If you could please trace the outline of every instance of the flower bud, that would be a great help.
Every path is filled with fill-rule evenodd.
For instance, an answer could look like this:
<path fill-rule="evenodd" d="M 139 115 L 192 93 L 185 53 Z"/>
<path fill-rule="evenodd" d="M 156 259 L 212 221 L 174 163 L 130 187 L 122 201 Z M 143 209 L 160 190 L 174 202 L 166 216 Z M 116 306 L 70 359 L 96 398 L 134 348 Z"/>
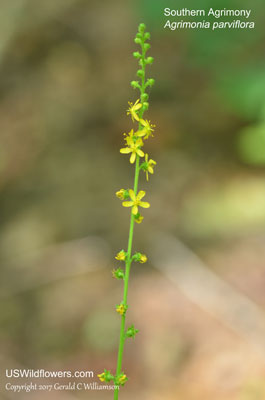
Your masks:
<path fill-rule="evenodd" d="M 151 37 L 149 32 L 146 32 L 144 35 L 144 40 L 150 40 Z"/>
<path fill-rule="evenodd" d="M 134 40 L 134 41 L 136 44 L 140 44 L 141 43 L 141 39 L 136 37 Z"/>
<path fill-rule="evenodd" d="M 138 28 L 138 30 L 140 33 L 144 33 L 145 29 L 146 29 L 146 25 L 143 23 L 141 23 Z"/>
<path fill-rule="evenodd" d="M 118 279 L 124 279 L 124 273 L 122 269 L 118 268 L 113 270 L 112 269 L 112 274 L 113 278 Z"/>
<path fill-rule="evenodd" d="M 144 93 L 141 97 L 141 102 L 144 102 L 148 100 L 149 96 L 147 93 Z"/>
<path fill-rule="evenodd" d="M 139 331 L 139 330 L 134 328 L 134 325 L 132 325 L 127 329 L 126 336 L 127 337 L 132 338 L 136 337 L 135 336 Z"/>
<path fill-rule="evenodd" d="M 136 58 L 140 58 L 141 56 L 141 54 L 137 51 L 133 53 L 133 56 Z"/>
<path fill-rule="evenodd" d="M 144 46 L 145 51 L 148 51 L 146 50 L 150 49 L 150 47 L 151 47 L 149 43 L 145 43 Z"/>
<path fill-rule="evenodd" d="M 148 64 L 152 64 L 154 60 L 154 58 L 152 57 L 147 57 L 147 59 L 145 59 L 145 62 Z"/>
<path fill-rule="evenodd" d="M 135 90 L 136 88 L 140 89 L 140 86 L 138 81 L 131 81 L 131 85 Z"/>
<path fill-rule="evenodd" d="M 152 87 L 154 85 L 155 81 L 154 79 L 150 78 L 151 79 L 147 79 L 146 86 L 148 86 Z"/>
<path fill-rule="evenodd" d="M 143 71 L 142 70 L 138 70 L 137 72 L 137 76 L 142 77 L 143 75 Z"/>
<path fill-rule="evenodd" d="M 149 106 L 149 103 L 148 102 L 144 102 L 143 105 L 143 111 L 144 111 L 148 110 Z"/>

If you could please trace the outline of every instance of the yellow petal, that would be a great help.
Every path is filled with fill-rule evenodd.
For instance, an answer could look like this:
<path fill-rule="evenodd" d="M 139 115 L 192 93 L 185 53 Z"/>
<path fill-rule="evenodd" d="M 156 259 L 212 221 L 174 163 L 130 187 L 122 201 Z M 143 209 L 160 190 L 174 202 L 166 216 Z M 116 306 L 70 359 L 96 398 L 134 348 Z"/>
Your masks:
<path fill-rule="evenodd" d="M 130 158 L 130 162 L 132 165 L 135 161 L 136 157 L 136 153 L 134 152 L 133 151 Z"/>
<path fill-rule="evenodd" d="M 146 194 L 145 191 L 141 191 L 143 190 L 139 191 L 139 192 L 137 196 L 137 200 L 141 200 L 145 195 Z"/>
<path fill-rule="evenodd" d="M 134 111 L 132 112 L 132 116 L 135 120 L 139 121 L 139 118 L 136 112 Z"/>
<path fill-rule="evenodd" d="M 152 174 L 154 173 L 154 170 L 153 169 L 149 164 L 148 168 L 148 172 Z"/>
<path fill-rule="evenodd" d="M 137 133 L 137 136 L 140 137 L 142 137 L 146 135 L 146 133 L 145 129 L 141 129 L 143 130 L 139 130 Z"/>
<path fill-rule="evenodd" d="M 133 106 L 134 110 L 139 110 L 142 106 L 142 104 L 140 103 L 138 104 L 136 104 Z"/>
<path fill-rule="evenodd" d="M 131 201 L 126 201 L 121 204 L 125 207 L 129 207 L 133 206 L 134 203 Z"/>
<path fill-rule="evenodd" d="M 133 190 L 131 188 L 129 191 L 130 198 L 134 201 L 136 200 L 135 194 Z"/>
<path fill-rule="evenodd" d="M 135 145 L 136 147 L 143 146 L 143 142 L 141 138 L 140 138 L 136 140 Z"/>
<path fill-rule="evenodd" d="M 147 202 L 140 202 L 139 205 L 144 208 L 149 208 L 150 206 L 151 205 Z"/>
<path fill-rule="evenodd" d="M 137 152 L 137 153 L 140 157 L 144 157 L 144 152 L 142 150 L 138 149 Z"/>
<path fill-rule="evenodd" d="M 120 153 L 125 154 L 127 154 L 131 152 L 131 149 L 127 147 L 128 148 L 124 148 L 120 149 Z"/>
<path fill-rule="evenodd" d="M 135 216 L 138 212 L 138 206 L 134 205 L 132 208 L 132 212 Z"/>

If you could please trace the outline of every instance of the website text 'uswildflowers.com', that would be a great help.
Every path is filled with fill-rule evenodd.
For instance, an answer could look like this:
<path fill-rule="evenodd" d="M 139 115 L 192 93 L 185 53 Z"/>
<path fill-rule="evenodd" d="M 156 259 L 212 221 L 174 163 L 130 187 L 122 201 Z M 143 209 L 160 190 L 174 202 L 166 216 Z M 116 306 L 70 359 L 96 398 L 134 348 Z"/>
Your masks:
<path fill-rule="evenodd" d="M 94 372 L 92 371 L 70 371 L 68 370 L 64 371 L 60 370 L 56 371 L 52 371 L 43 369 L 35 369 L 37 370 L 29 369 L 6 369 L 6 370 L 5 374 L 7 378 L 93 378 L 94 376 Z"/>

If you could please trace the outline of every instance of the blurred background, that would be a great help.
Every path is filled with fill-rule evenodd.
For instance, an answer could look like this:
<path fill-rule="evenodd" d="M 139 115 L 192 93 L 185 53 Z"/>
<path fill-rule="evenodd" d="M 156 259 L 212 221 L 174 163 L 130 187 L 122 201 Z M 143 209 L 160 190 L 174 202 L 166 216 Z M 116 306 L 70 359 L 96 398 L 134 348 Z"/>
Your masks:
<path fill-rule="evenodd" d="M 213 6 L 210 0 L 195 1 L 105 0 L 98 2 L 79 0 L 48 0 L 42 3 L 31 0 L 2 0 L 0 18 L 0 228 L 1 293 L 0 314 L 1 382 L 6 368 L 23 368 L 57 370 L 92 370 L 99 374 L 105 368 L 115 371 L 120 319 L 114 309 L 123 296 L 121 283 L 111 278 L 111 270 L 118 266 L 114 254 L 127 245 L 129 214 L 114 195 L 117 190 L 133 186 L 133 170 L 126 157 L 119 154 L 123 132 L 128 132 L 133 125 L 126 115 L 127 102 L 136 100 L 138 95 L 130 86 L 130 81 L 136 78 L 137 63 L 131 54 L 138 49 L 133 41 L 139 22 L 145 22 L 151 34 L 151 54 L 156 60 L 147 75 L 157 81 L 150 94 L 150 109 L 147 116 L 156 126 L 155 136 L 146 143 L 148 154 L 157 161 L 156 171 L 147 185 L 143 174 L 140 187 L 147 191 L 146 199 L 152 207 L 144 212 L 144 223 L 136 226 L 134 249 L 146 253 L 150 259 L 146 265 L 133 265 L 129 290 L 128 324 L 133 323 L 141 331 L 135 339 L 126 343 L 124 370 L 130 378 L 120 398 L 150 400 L 265 400 L 265 115 L 264 2 L 260 0 L 215 0 L 214 8 L 253 9 L 250 18 L 256 25 L 254 30 L 164 30 L 163 7 L 206 9 Z M 1 399 L 111 399 L 112 392 L 103 391 L 85 392 L 19 393 L 6 392 L 1 383 Z"/>

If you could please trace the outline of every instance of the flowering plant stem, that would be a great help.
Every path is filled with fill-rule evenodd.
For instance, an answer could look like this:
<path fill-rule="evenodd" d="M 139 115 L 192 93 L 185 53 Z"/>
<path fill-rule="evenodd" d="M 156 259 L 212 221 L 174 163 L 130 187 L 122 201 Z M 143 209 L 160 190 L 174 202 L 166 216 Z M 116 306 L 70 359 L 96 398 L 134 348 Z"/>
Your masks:
<path fill-rule="evenodd" d="M 134 183 L 133 189 L 121 189 L 115 194 L 122 200 L 126 200 L 121 204 L 125 207 L 131 207 L 129 234 L 127 251 L 122 250 L 116 255 L 116 259 L 125 263 L 125 271 L 120 268 L 113 270 L 113 278 L 124 280 L 123 295 L 123 299 L 120 304 L 116 306 L 116 310 L 121 316 L 119 344 L 116 372 L 113 376 L 110 371 L 104 370 L 104 372 L 98 375 L 99 379 L 103 382 L 108 382 L 113 381 L 115 385 L 114 394 L 114 400 L 118 400 L 120 386 L 124 385 L 128 379 L 126 375 L 122 371 L 123 356 L 125 340 L 128 338 L 134 338 L 138 331 L 132 324 L 126 331 L 126 314 L 128 307 L 127 303 L 129 279 L 131 266 L 133 261 L 143 263 L 147 261 L 147 256 L 138 252 L 132 255 L 132 251 L 135 222 L 139 224 L 143 221 L 143 216 L 138 212 L 138 207 L 149 208 L 151 204 L 141 200 L 145 196 L 145 192 L 141 190 L 138 193 L 138 187 L 140 171 L 143 170 L 146 174 L 146 178 L 148 181 L 148 173 L 154 174 L 153 168 L 156 163 L 154 160 L 148 159 L 148 154 L 143 152 L 144 140 L 148 139 L 152 134 L 154 126 L 147 120 L 143 119 L 144 112 L 148 109 L 149 105 L 148 100 L 149 97 L 145 90 L 155 84 L 153 79 L 145 79 L 146 73 L 146 65 L 153 63 L 153 57 L 146 57 L 146 53 L 150 46 L 146 41 L 150 39 L 150 34 L 145 31 L 145 25 L 140 23 L 136 36 L 135 43 L 141 45 L 141 52 L 133 52 L 133 56 L 138 59 L 140 69 L 136 72 L 141 81 L 132 81 L 131 84 L 134 89 L 139 89 L 140 93 L 140 98 L 134 104 L 129 101 L 129 108 L 126 114 L 131 116 L 133 122 L 138 121 L 138 129 L 135 133 L 133 128 L 124 138 L 127 147 L 120 149 L 121 154 L 130 154 L 130 164 L 135 162 Z M 140 164 L 140 157 L 145 157 L 145 161 Z"/>
<path fill-rule="evenodd" d="M 125 264 L 125 271 L 124 286 L 123 301 L 124 305 L 127 305 L 128 285 L 129 283 L 130 269 L 132 261 L 131 258 L 133 239 L 134 228 L 135 220 L 133 212 L 131 210 L 128 244 L 127 256 L 127 260 Z M 116 373 L 117 377 L 121 372 L 123 355 L 124 345 L 126 337 L 125 332 L 125 327 L 126 313 L 121 316 L 120 337 L 118 355 Z M 142 105 L 144 103 L 145 85 L 145 66 L 146 68 L 145 60 L 146 50 L 144 46 L 144 41 L 140 41 L 142 53 L 141 57 L 142 61 L 142 68 L 140 92 L 140 99 Z M 137 153 L 135 166 L 134 187 L 134 193 L 137 193 L 138 189 L 138 185 L 140 169 L 139 166 L 140 162 L 140 158 Z M 119 388 L 116 388 L 114 392 L 114 400 L 118 400 Z M 142 107 L 139 113 L 139 119 L 143 117 L 144 112 L 144 108 Z M 139 121 L 138 130 L 141 130 L 142 126 L 140 121 Z"/>
<path fill-rule="evenodd" d="M 127 302 L 128 288 L 130 271 L 131 263 L 131 257 L 133 238 L 134 226 L 135 220 L 133 214 L 131 210 L 130 225 L 129 231 L 128 248 L 127 253 L 128 257 L 125 266 L 124 290 L 123 297 L 123 303 L 127 306 Z M 116 376 L 121 373 L 124 345 L 126 337 L 125 332 L 125 326 L 126 314 L 121 316 L 120 337 L 118 355 L 116 374 Z M 139 172 L 139 155 L 137 155 L 136 160 L 135 170 L 134 185 L 134 192 L 136 193 L 138 189 Z M 119 388 L 114 389 L 114 400 L 118 400 Z"/>

